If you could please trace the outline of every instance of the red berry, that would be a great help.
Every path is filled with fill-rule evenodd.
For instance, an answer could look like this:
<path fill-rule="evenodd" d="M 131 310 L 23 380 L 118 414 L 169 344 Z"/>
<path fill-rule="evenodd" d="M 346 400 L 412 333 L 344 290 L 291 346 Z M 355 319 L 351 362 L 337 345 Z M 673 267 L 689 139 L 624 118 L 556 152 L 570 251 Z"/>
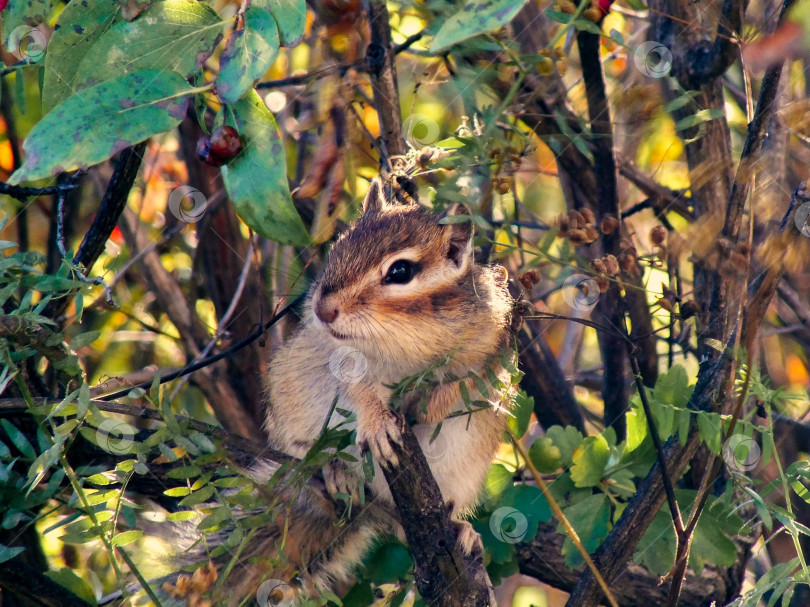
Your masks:
<path fill-rule="evenodd" d="M 613 0 L 598 0 L 597 6 L 601 12 L 603 17 L 609 13 L 611 4 L 612 4 Z"/>
<path fill-rule="evenodd" d="M 223 161 L 229 160 L 237 155 L 242 150 L 242 143 L 238 133 L 233 127 L 227 125 L 218 128 L 213 132 L 210 138 L 210 150 L 211 154 Z"/>
<path fill-rule="evenodd" d="M 0 0 L 0 11 L 5 9 L 6 8 L 8 4 L 8 0 Z"/>
<path fill-rule="evenodd" d="M 197 142 L 196 149 L 197 154 L 201 161 L 212 166 L 220 166 L 225 163 L 218 157 L 212 153 L 211 138 L 207 135 L 199 138 Z"/>

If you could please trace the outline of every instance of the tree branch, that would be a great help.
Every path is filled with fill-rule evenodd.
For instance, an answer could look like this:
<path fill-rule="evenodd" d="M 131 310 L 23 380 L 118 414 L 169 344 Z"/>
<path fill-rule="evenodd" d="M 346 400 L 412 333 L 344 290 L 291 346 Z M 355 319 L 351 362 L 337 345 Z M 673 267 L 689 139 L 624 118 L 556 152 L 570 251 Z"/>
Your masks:
<path fill-rule="evenodd" d="M 394 50 L 392 45 L 388 11 L 384 0 L 367 0 L 367 11 L 371 36 L 371 42 L 367 49 L 365 58 L 371 80 L 374 104 L 378 115 L 384 156 L 380 159 L 381 166 L 387 170 L 391 170 L 390 157 L 405 155 L 408 151 L 403 137 Z"/>
<path fill-rule="evenodd" d="M 416 584 L 422 599 L 429 605 L 440 605 L 444 607 L 484 607 L 495 604 L 493 591 L 480 551 L 472 555 L 464 555 L 458 542 L 461 525 L 450 520 L 450 514 L 413 431 L 401 415 L 397 413 L 397 420 L 402 439 L 401 444 L 390 443 L 399 461 L 398 467 L 389 469 L 383 465 L 383 472 L 390 488 L 414 561 Z"/>
<path fill-rule="evenodd" d="M 577 35 L 587 99 L 592 136 L 590 143 L 594 153 L 594 171 L 597 182 L 598 199 L 597 208 L 599 218 L 608 215 L 619 218 L 619 209 L 615 159 L 613 155 L 613 138 L 610 111 L 607 101 L 599 51 L 600 36 L 582 30 Z M 613 333 L 599 332 L 598 337 L 605 378 L 602 392 L 605 424 L 615 427 L 618 440 L 622 440 L 626 433 L 625 413 L 627 409 L 629 397 L 625 379 L 626 367 L 623 341 Z M 624 315 L 620 302 L 620 288 L 617 282 L 611 282 L 607 292 L 600 297 L 596 309 L 603 319 L 603 323 L 618 328 L 624 325 Z M 620 254 L 620 229 L 609 234 L 601 233 L 601 255 L 612 255 L 618 258 Z"/>

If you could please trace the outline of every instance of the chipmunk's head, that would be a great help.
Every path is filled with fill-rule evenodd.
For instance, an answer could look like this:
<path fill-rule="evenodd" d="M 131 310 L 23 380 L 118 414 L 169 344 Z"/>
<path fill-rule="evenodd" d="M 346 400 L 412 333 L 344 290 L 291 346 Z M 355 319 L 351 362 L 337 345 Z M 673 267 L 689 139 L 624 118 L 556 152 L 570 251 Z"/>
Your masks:
<path fill-rule="evenodd" d="M 385 197 L 382 186 L 374 180 L 364 203 L 363 216 L 335 242 L 330 252 L 325 269 L 312 295 L 313 313 L 334 338 L 351 342 L 359 348 L 372 342 L 369 348 L 387 349 L 393 353 L 405 335 L 425 329 L 447 309 L 452 309 L 462 293 L 471 289 L 472 249 L 472 223 L 463 219 L 470 213 L 461 205 L 454 205 L 442 214 L 434 214 L 416 204 L 406 205 L 392 203 Z"/>

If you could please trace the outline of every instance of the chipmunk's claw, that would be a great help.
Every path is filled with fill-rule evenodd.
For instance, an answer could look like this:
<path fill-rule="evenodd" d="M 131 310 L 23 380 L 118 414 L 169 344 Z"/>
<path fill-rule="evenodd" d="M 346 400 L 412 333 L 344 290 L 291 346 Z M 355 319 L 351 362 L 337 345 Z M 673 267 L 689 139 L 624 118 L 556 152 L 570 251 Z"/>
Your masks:
<path fill-rule="evenodd" d="M 458 530 L 458 536 L 457 543 L 460 549 L 465 555 L 470 555 L 475 559 L 483 553 L 483 545 L 480 536 L 468 521 L 463 521 L 457 520 L 452 522 Z"/>
<path fill-rule="evenodd" d="M 381 465 L 389 468 L 399 466 L 398 459 L 392 447 L 392 443 L 401 445 L 401 436 L 396 417 L 391 411 L 387 411 L 381 416 L 376 418 L 370 429 L 364 424 L 358 425 L 357 436 L 357 441 L 363 451 L 370 450 L 375 460 Z"/>
<path fill-rule="evenodd" d="M 333 497 L 342 494 L 350 496 L 352 503 L 357 504 L 360 502 L 360 494 L 363 482 L 356 466 L 342 460 L 334 459 L 324 465 L 322 470 L 327 491 Z"/>

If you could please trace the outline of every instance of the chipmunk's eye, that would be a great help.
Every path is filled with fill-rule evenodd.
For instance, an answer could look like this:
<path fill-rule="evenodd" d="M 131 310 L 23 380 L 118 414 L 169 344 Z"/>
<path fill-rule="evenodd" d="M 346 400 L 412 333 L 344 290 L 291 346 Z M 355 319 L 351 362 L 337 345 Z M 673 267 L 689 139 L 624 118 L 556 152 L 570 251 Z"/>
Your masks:
<path fill-rule="evenodd" d="M 394 262 L 389 268 L 384 280 L 385 284 L 406 284 L 412 280 L 417 270 L 414 263 L 403 259 L 401 259 Z"/>

